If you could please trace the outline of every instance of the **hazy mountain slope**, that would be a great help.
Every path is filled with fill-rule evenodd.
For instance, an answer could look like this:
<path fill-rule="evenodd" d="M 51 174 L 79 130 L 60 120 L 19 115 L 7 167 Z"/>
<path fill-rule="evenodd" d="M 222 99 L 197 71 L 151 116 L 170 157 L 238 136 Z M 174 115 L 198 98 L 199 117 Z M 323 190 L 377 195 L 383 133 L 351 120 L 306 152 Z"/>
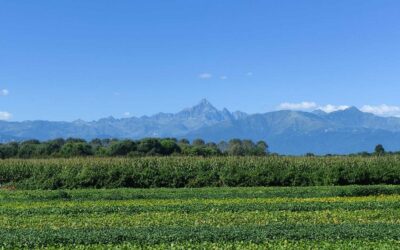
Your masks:
<path fill-rule="evenodd" d="M 333 112 L 323 116 L 321 116 L 328 120 L 340 127 L 355 128 L 360 128 L 379 129 L 391 131 L 400 131 L 400 118 L 388 117 L 390 118 L 381 117 L 368 113 L 361 112 L 361 111 L 354 107 L 345 110 Z"/>
<path fill-rule="evenodd" d="M 311 152 L 322 154 L 327 153 L 347 153 L 363 151 L 371 151 L 376 144 L 381 143 L 391 150 L 400 150 L 400 119 L 392 117 L 388 118 L 362 112 L 354 107 L 345 110 L 328 113 L 319 110 L 312 112 L 303 112 L 286 110 L 270 112 L 262 114 L 248 114 L 238 111 L 232 113 L 226 109 L 218 110 L 206 100 L 202 101 L 193 107 L 185 109 L 177 113 L 161 113 L 151 116 L 136 117 L 117 119 L 111 117 L 89 122 L 79 120 L 72 122 L 33 121 L 15 122 L 0 122 L 0 141 L 8 141 L 34 138 L 44 140 L 60 137 L 78 137 L 90 140 L 94 138 L 133 138 L 154 137 L 201 138 L 212 141 L 228 140 L 234 138 L 246 138 L 254 140 L 266 140 L 270 145 L 272 151 L 288 154 L 300 154 Z"/>

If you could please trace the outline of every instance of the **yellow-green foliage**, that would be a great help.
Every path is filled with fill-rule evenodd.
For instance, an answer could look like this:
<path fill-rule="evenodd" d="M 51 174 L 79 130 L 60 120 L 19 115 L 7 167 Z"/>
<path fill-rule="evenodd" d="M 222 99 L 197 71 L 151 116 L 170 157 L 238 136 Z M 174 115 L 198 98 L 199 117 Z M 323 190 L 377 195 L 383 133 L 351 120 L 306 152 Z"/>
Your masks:
<path fill-rule="evenodd" d="M 61 249 L 366 249 L 400 249 L 400 186 L 348 186 L 341 187 L 239 188 L 165 189 L 135 189 L 30 191 L 0 191 L 0 248 L 9 249 L 34 248 Z M 388 194 L 371 195 L 371 190 L 381 190 Z M 362 193 L 367 196 L 353 196 Z"/>

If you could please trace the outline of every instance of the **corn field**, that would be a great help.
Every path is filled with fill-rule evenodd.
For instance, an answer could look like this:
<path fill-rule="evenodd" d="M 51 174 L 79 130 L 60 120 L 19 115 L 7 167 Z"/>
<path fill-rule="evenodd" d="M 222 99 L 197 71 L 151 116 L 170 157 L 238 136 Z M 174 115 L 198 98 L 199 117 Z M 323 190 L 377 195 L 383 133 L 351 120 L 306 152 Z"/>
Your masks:
<path fill-rule="evenodd" d="M 242 157 L 157 157 L 131 158 L 83 158 L 61 159 L 9 159 L 0 161 L 0 185 L 5 186 L 13 186 L 26 189 L 64 189 L 87 188 L 117 188 L 121 187 L 144 188 L 167 187 L 172 188 L 195 187 L 238 187 L 275 186 L 311 186 L 344 185 L 400 184 L 400 156 L 364 157 L 352 157 L 348 156 L 338 157 L 258 157 L 246 156 Z"/>

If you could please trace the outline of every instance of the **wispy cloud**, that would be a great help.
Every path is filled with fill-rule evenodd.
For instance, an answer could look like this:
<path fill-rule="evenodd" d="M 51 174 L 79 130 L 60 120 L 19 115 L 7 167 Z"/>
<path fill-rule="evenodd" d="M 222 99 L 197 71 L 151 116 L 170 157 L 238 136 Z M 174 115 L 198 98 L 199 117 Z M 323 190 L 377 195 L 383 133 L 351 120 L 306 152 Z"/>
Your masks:
<path fill-rule="evenodd" d="M 222 76 L 220 76 L 221 81 L 222 80 L 226 80 L 228 77 L 224 75 Z"/>
<path fill-rule="evenodd" d="M 253 76 L 253 72 L 247 72 L 246 75 L 250 77 Z"/>
<path fill-rule="evenodd" d="M 131 116 L 131 113 L 129 112 L 125 112 L 124 111 L 123 116 Z"/>
<path fill-rule="evenodd" d="M 323 111 L 328 113 L 340 110 L 344 110 L 350 107 L 347 105 L 334 105 L 330 104 L 324 105 L 319 105 L 315 102 L 307 101 L 302 101 L 304 102 L 297 103 L 293 103 L 287 102 L 281 103 L 278 107 L 279 110 L 295 110 L 310 111 L 319 109 Z"/>
<path fill-rule="evenodd" d="M 1 97 L 2 96 L 6 96 L 9 95 L 9 90 L 7 89 L 1 89 L 0 92 Z"/>
<path fill-rule="evenodd" d="M 319 109 L 323 111 L 328 113 L 336 111 L 348 109 L 350 107 L 346 105 L 337 105 L 339 106 L 329 104 L 327 105 L 318 107 L 317 109 Z"/>
<path fill-rule="evenodd" d="M 206 73 L 202 73 L 197 76 L 201 79 L 208 79 L 212 78 L 212 74 L 208 73 L 204 72 Z"/>
<path fill-rule="evenodd" d="M 318 109 L 328 113 L 334 112 L 336 111 L 348 109 L 351 106 L 347 105 L 334 105 L 330 104 L 324 105 L 319 105 L 315 102 L 307 101 L 296 103 L 285 102 L 280 104 L 277 108 L 279 110 L 287 110 L 310 111 Z M 391 116 L 396 117 L 400 117 L 400 106 L 381 104 L 383 105 L 365 105 L 360 108 L 360 111 L 374 114 L 380 116 L 388 117 Z"/>
<path fill-rule="evenodd" d="M 11 113 L 3 111 L 0 111 L 0 120 L 7 120 L 11 119 L 12 115 Z"/>
<path fill-rule="evenodd" d="M 287 102 L 281 103 L 278 107 L 278 109 L 283 110 L 311 110 L 316 108 L 317 106 L 318 105 L 314 102 L 313 102 L 303 101 L 305 102 L 295 103 L 291 103 Z"/>
<path fill-rule="evenodd" d="M 364 105 L 361 109 L 361 111 L 376 114 L 374 115 L 385 116 L 393 116 L 400 117 L 400 107 L 398 106 L 391 106 L 384 104 L 376 106 L 368 105 Z"/>

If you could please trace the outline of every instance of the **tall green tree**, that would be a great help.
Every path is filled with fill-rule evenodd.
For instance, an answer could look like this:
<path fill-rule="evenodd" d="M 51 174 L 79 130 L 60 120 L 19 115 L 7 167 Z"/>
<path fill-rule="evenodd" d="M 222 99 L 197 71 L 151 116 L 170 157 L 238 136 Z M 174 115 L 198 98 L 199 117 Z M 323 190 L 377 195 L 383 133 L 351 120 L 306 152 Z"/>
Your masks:
<path fill-rule="evenodd" d="M 385 150 L 383 146 L 384 145 L 379 144 L 377 146 L 376 144 L 375 150 L 375 154 L 379 156 L 381 156 L 385 154 Z"/>

